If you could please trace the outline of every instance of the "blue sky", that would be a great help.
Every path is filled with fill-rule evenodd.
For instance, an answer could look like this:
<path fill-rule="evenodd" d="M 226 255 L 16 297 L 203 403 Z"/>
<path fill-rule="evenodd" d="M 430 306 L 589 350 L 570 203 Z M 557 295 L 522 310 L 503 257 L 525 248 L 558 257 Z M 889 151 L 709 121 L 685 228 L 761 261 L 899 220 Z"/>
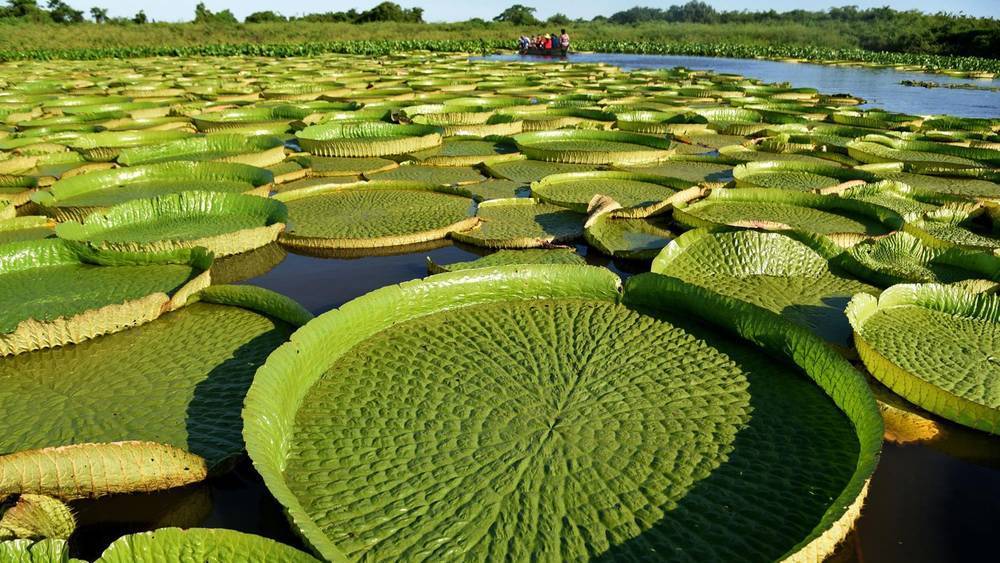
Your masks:
<path fill-rule="evenodd" d="M 512 4 L 519 3 L 538 8 L 537 15 L 544 18 L 560 11 L 572 17 L 590 18 L 600 14 L 606 15 L 636 5 L 663 7 L 682 3 L 687 0 L 657 1 L 630 0 L 611 2 L 604 0 L 545 1 L 519 0 L 477 0 L 473 2 L 458 0 L 395 0 L 399 4 L 405 7 L 418 6 L 424 8 L 426 21 L 458 21 L 476 17 L 490 19 Z M 831 6 L 850 5 L 873 7 L 888 5 L 897 9 L 918 9 L 928 12 L 943 10 L 955 13 L 962 12 L 970 15 L 1000 17 L 1000 0 L 841 0 L 774 0 L 764 3 L 747 0 L 707 0 L 717 9 L 757 9 L 772 8 L 780 11 L 799 9 L 821 10 Z M 300 0 L 289 4 L 274 0 L 203 0 L 210 10 L 216 11 L 229 8 L 240 20 L 252 11 L 273 10 L 286 15 L 298 15 L 314 12 L 339 11 L 351 8 L 367 9 L 382 0 Z M 68 4 L 87 12 L 92 5 L 107 7 L 111 16 L 130 16 L 142 8 L 151 19 L 159 21 L 183 21 L 191 19 L 198 0 L 145 1 L 131 0 L 68 0 Z"/>

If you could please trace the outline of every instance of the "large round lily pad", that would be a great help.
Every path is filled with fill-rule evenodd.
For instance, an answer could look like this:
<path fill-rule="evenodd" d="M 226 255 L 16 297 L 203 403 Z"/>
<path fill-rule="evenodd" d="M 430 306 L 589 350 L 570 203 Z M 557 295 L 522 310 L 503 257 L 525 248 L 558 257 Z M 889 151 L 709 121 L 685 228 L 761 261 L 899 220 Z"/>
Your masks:
<path fill-rule="evenodd" d="M 314 563 L 318 561 L 308 554 L 265 537 L 224 529 L 194 529 L 164 528 L 153 531 L 123 536 L 112 543 L 95 563 L 135 563 L 159 561 L 240 561 L 244 563 Z"/>
<path fill-rule="evenodd" d="M 413 244 L 445 238 L 451 232 L 468 229 L 477 223 L 472 199 L 460 191 L 424 183 L 383 181 L 339 185 L 335 184 L 280 193 L 275 197 L 286 203 L 289 216 L 289 228 L 279 237 L 282 244 L 294 248 L 364 249 Z"/>
<path fill-rule="evenodd" d="M 243 399 L 256 371 L 270 352 L 286 340 L 296 327 L 310 317 L 299 305 L 275 293 L 248 286 L 216 286 L 202 295 L 204 302 L 194 303 L 144 325 L 76 344 L 21 354 L 0 361 L 0 406 L 13 427 L 0 438 L 0 455 L 26 450 L 91 443 L 142 440 L 170 445 L 203 457 L 211 469 L 243 451 L 240 414 Z"/>
<path fill-rule="evenodd" d="M 255 166 L 264 167 L 278 163 L 285 159 L 284 144 L 281 138 L 275 136 L 261 135 L 248 136 L 221 133 L 184 139 L 154 145 L 122 149 L 117 158 L 118 162 L 129 166 L 174 161 L 215 161 L 246 164 Z"/>
<path fill-rule="evenodd" d="M 269 488 L 311 546 L 326 559 L 538 559 L 542 560 L 641 559 L 656 551 L 669 559 L 822 559 L 849 530 L 856 517 L 881 444 L 882 422 L 863 377 L 818 339 L 766 312 L 664 276 L 648 274 L 630 280 L 621 304 L 618 278 L 606 270 L 582 266 L 534 265 L 450 273 L 375 291 L 313 321 L 270 357 L 248 393 L 244 427 L 249 453 Z"/>
<path fill-rule="evenodd" d="M 609 197 L 625 208 L 630 208 L 639 214 L 648 214 L 660 209 L 680 191 L 694 185 L 690 182 L 657 176 L 615 171 L 597 171 L 568 173 L 550 175 L 531 185 L 533 196 L 543 201 L 580 212 L 587 212 L 591 201 L 597 194 Z"/>
<path fill-rule="evenodd" d="M 665 159 L 671 154 L 671 141 L 639 134 L 617 131 L 602 131 L 582 130 L 561 130 L 525 133 L 513 136 L 520 151 L 531 159 L 554 162 L 599 165 L 622 165 L 650 163 Z"/>
<path fill-rule="evenodd" d="M 571 248 L 548 249 L 501 250 L 475 260 L 448 264 L 444 265 L 438 264 L 428 257 L 427 261 L 429 273 L 437 273 L 520 264 L 564 264 L 585 265 L 585 260 Z"/>
<path fill-rule="evenodd" d="M 591 171 L 597 168 L 592 165 L 559 163 L 525 159 L 520 159 L 496 163 L 489 163 L 484 167 L 493 177 L 524 183 L 528 183 L 540 180 L 549 175 L 562 173 Z"/>
<path fill-rule="evenodd" d="M 302 149 L 316 155 L 334 157 L 375 157 L 404 154 L 432 148 L 441 144 L 442 140 L 439 128 L 428 125 L 399 125 L 382 122 L 368 122 L 352 123 L 330 122 L 308 127 L 298 132 L 296 136 Z"/>
<path fill-rule="evenodd" d="M 876 288 L 855 279 L 830 262 L 840 253 L 840 249 L 818 237 L 796 232 L 763 232 L 751 230 L 719 230 L 697 229 L 685 233 L 676 239 L 657 256 L 652 267 L 653 272 L 676 277 L 767 309 L 798 325 L 805 327 L 824 339 L 845 349 L 851 347 L 851 330 L 843 311 L 852 296 L 861 292 L 877 294 Z"/>
<path fill-rule="evenodd" d="M 50 218 L 42 216 L 20 216 L 6 219 L 0 219 L 0 245 L 11 242 L 42 239 L 50 237 L 54 234 L 54 229 L 55 223 Z"/>
<path fill-rule="evenodd" d="M 941 248 L 926 245 L 918 238 L 906 232 L 897 232 L 887 237 L 859 243 L 848 250 L 842 265 L 856 275 L 882 286 L 887 286 L 900 283 L 951 283 L 977 279 L 1000 281 L 1000 256 L 984 251 L 957 247 Z"/>
<path fill-rule="evenodd" d="M 997 376 L 1000 365 L 1000 296 L 970 293 L 956 287 L 929 284 L 925 285 L 899 285 L 889 288 L 877 298 L 870 295 L 859 295 L 852 300 L 847 312 L 855 331 L 855 342 L 862 360 L 877 379 L 902 397 L 935 414 L 967 426 L 1000 435 L 1000 380 Z"/>
<path fill-rule="evenodd" d="M 95 252 L 78 243 L 50 239 L 10 243 L 0 246 L 0 356 L 81 341 L 153 320 L 164 312 L 184 305 L 191 293 L 209 284 L 207 271 L 213 262 L 203 249 L 186 249 L 156 254 L 139 254 Z"/>
<path fill-rule="evenodd" d="M 872 173 L 829 165 L 823 165 L 810 162 L 780 161 L 753 161 L 733 168 L 733 175 L 736 180 L 736 187 L 749 187 L 772 188 L 802 191 L 815 191 L 833 187 L 848 181 L 873 181 L 878 178 Z"/>
<path fill-rule="evenodd" d="M 487 180 L 477 169 L 471 166 L 433 166 L 413 164 L 400 166 L 388 171 L 373 173 L 366 173 L 365 178 L 371 180 L 378 180 L 420 182 L 445 186 L 452 186 L 473 184 Z"/>
<path fill-rule="evenodd" d="M 531 248 L 573 241 L 583 235 L 585 215 L 557 206 L 540 202 L 530 198 L 504 198 L 485 201 L 479 204 L 477 212 L 478 224 L 470 230 L 452 233 L 452 238 L 459 241 L 488 248 L 508 249 Z"/>
<path fill-rule="evenodd" d="M 107 212 L 91 214 L 82 222 L 65 222 L 58 225 L 55 231 L 60 238 L 87 242 L 98 247 L 122 251 L 156 251 L 180 248 L 203 247 L 220 257 L 245 252 L 273 242 L 284 228 L 287 214 L 284 204 L 276 200 L 248 195 L 214 192 L 183 192 L 150 199 L 135 200 L 112 207 Z"/>
<path fill-rule="evenodd" d="M 708 227 L 724 225 L 748 228 L 795 229 L 831 236 L 839 235 L 857 238 L 886 234 L 902 226 L 902 218 L 891 210 L 874 205 L 830 195 L 822 195 L 775 189 L 747 188 L 735 190 L 713 190 L 708 197 L 685 206 L 675 208 L 674 216 L 679 222 L 692 227 Z"/>
<path fill-rule="evenodd" d="M 129 200 L 148 198 L 190 191 L 268 194 L 274 174 L 267 170 L 243 164 L 208 162 L 172 162 L 100 171 L 60 180 L 47 190 L 32 194 L 32 200 L 39 204 L 43 212 L 60 220 L 74 219 L 79 220 L 92 213 Z"/>

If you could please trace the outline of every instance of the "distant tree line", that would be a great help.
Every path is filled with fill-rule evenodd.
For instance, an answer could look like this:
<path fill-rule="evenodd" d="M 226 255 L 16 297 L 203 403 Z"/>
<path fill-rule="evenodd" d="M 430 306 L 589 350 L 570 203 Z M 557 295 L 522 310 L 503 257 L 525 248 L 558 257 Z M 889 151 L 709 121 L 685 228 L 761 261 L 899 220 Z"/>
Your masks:
<path fill-rule="evenodd" d="M 717 11 L 705 2 L 694 0 L 682 5 L 674 5 L 665 9 L 637 7 L 615 13 L 605 19 L 599 16 L 593 20 L 624 25 L 632 25 L 652 22 L 718 24 L 755 24 L 760 25 L 797 24 L 833 28 L 857 38 L 860 47 L 866 50 L 965 55 L 993 58 L 1000 56 L 1000 22 L 993 18 L 975 17 L 945 13 L 926 14 L 916 10 L 898 11 L 888 7 L 861 9 L 854 5 L 831 8 L 826 11 L 793 10 L 785 12 L 769 11 Z"/>
<path fill-rule="evenodd" d="M 40 6 L 38 0 L 7 0 L 6 6 L 0 6 L 0 20 L 6 19 L 26 21 L 34 23 L 56 23 L 63 24 L 80 23 L 86 21 L 82 10 L 78 10 L 60 0 L 46 0 L 44 7 Z M 94 22 L 99 24 L 112 23 L 122 24 L 127 23 L 143 24 L 149 21 L 142 9 L 131 18 L 115 17 L 109 17 L 107 9 L 99 7 L 92 7 L 89 12 Z"/>
<path fill-rule="evenodd" d="M 847 6 L 821 11 L 792 10 L 787 12 L 767 11 L 718 11 L 702 0 L 693 0 L 683 4 L 660 8 L 636 7 L 588 20 L 570 18 L 563 14 L 555 14 L 543 22 L 535 15 L 536 8 L 520 4 L 513 5 L 494 17 L 492 23 L 476 17 L 463 23 L 474 26 L 488 26 L 498 23 L 522 27 L 544 24 L 562 25 L 590 23 L 629 26 L 664 24 L 702 24 L 780 26 L 785 25 L 816 26 L 819 32 L 843 34 L 853 38 L 865 50 L 975 56 L 996 58 L 1000 52 L 1000 23 L 997 19 L 944 13 L 927 14 L 914 10 L 898 11 L 888 7 L 861 9 L 856 6 Z M 422 8 L 404 8 L 393 2 L 383 2 L 370 9 L 315 13 L 290 18 L 272 10 L 255 12 L 247 16 L 242 23 L 257 24 L 293 21 L 363 24 L 373 22 L 424 23 Z M 6 6 L 0 6 L 0 19 L 67 24 L 86 21 L 84 12 L 73 8 L 61 0 L 47 0 L 43 8 L 37 0 L 6 0 Z M 214 12 L 201 3 L 196 6 L 193 22 L 198 24 L 233 25 L 240 23 L 230 9 Z M 106 8 L 94 7 L 89 10 L 90 19 L 99 24 L 144 24 L 149 20 L 141 10 L 131 18 L 109 17 Z"/>

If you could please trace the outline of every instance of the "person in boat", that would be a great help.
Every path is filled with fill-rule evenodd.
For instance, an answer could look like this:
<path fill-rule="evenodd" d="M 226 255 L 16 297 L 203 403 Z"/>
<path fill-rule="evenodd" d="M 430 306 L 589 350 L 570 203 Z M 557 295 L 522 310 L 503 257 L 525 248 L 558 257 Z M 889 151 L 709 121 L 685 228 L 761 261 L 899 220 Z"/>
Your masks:
<path fill-rule="evenodd" d="M 565 29 L 562 29 L 559 38 L 559 46 L 561 49 L 563 56 L 568 52 L 570 44 L 570 38 Z"/>
<path fill-rule="evenodd" d="M 531 43 L 531 39 L 525 35 L 522 35 L 519 39 L 518 45 L 519 47 L 519 51 L 525 51 L 529 47 Z"/>
<path fill-rule="evenodd" d="M 543 43 L 542 48 L 546 50 L 550 50 L 552 47 L 552 39 L 551 35 L 547 34 L 545 34 Z"/>

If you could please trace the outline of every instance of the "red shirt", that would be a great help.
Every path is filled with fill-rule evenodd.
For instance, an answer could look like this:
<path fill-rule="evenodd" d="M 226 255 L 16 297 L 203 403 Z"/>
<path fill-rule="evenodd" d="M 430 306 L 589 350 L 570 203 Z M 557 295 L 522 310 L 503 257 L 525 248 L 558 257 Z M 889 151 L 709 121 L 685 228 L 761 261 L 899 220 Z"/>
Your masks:
<path fill-rule="evenodd" d="M 546 49 L 551 49 L 552 47 L 552 42 L 550 38 L 546 38 L 544 41 L 543 47 Z"/>

